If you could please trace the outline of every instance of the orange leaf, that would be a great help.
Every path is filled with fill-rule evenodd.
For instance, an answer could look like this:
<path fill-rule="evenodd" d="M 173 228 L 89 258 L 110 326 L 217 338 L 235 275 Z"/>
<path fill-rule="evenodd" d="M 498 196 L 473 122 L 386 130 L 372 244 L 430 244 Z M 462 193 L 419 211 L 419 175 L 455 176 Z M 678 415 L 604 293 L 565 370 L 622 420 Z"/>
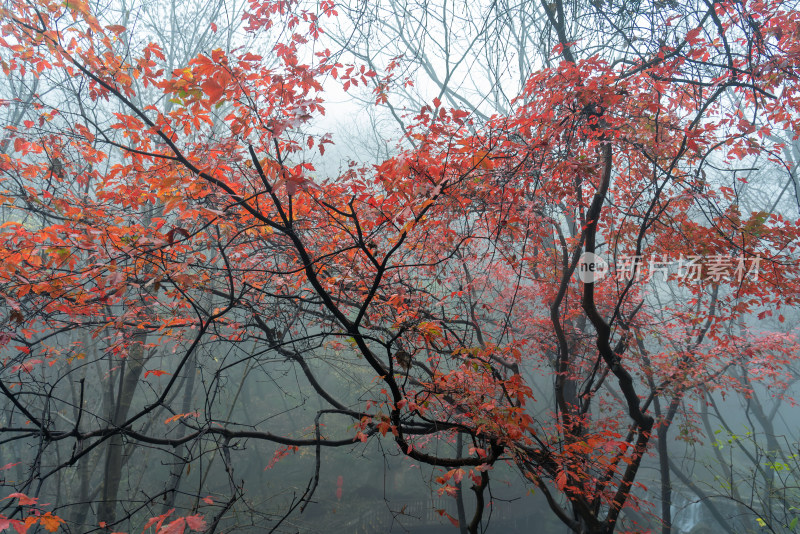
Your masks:
<path fill-rule="evenodd" d="M 189 413 L 177 414 L 170 417 L 165 420 L 165 424 L 169 424 L 169 423 L 177 421 L 184 418 L 191 417 L 198 417 L 200 413 L 196 412 L 187 412 Z"/>
<path fill-rule="evenodd" d="M 64 523 L 64 520 L 57 516 L 52 515 L 49 511 L 39 518 L 39 523 L 49 532 L 56 532 L 59 528 L 61 523 Z"/>

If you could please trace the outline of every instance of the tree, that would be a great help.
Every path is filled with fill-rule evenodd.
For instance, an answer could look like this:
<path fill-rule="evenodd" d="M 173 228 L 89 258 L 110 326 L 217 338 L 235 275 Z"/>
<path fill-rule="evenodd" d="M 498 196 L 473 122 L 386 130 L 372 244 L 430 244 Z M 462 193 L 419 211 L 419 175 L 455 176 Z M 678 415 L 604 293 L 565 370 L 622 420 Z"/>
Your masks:
<path fill-rule="evenodd" d="M 286 1 L 251 2 L 245 18 L 250 33 L 275 39 L 275 63 L 245 48 L 205 50 L 169 71 L 160 44 L 128 45 L 134 25 L 101 24 L 85 2 L 11 2 L 2 10 L 2 67 L 7 75 L 59 76 L 76 80 L 83 100 L 105 103 L 96 116 L 73 112 L 33 93 L 37 118 L 7 129 L 14 151 L 1 156 L 4 210 L 23 215 L 2 225 L 2 293 L 6 303 L 3 378 L 5 444 L 27 443 L 30 451 L 16 452 L 25 474 L 8 483 L 19 494 L 56 497 L 73 467 L 122 460 L 121 447 L 148 448 L 147 461 L 173 466 L 166 479 L 148 465 L 115 474 L 93 498 L 98 528 L 137 528 L 149 516 L 162 525 L 170 512 L 156 509 L 165 497 L 187 512 L 163 529 L 199 528 L 202 513 L 211 531 L 235 524 L 231 510 L 271 520 L 275 528 L 310 504 L 322 478 L 323 450 L 386 439 L 411 460 L 437 467 L 440 493 L 452 495 L 468 479 L 477 502 L 466 529 L 480 531 L 491 474 L 510 464 L 544 495 L 553 513 L 575 533 L 613 532 L 624 510 L 645 506 L 635 484 L 656 432 L 663 441 L 682 400 L 712 389 L 734 393 L 741 384 L 729 370 L 741 368 L 747 381 L 772 380 L 783 372 L 795 351 L 792 336 L 730 329 L 752 313 L 794 305 L 797 298 L 797 224 L 778 213 L 742 212 L 738 197 L 743 172 L 757 156 L 780 171 L 783 145 L 772 132 L 794 130 L 797 121 L 798 13 L 779 4 L 724 2 L 662 7 L 640 12 L 665 29 L 651 38 L 632 10 L 609 19 L 600 1 L 587 8 L 601 31 L 578 42 L 562 2 L 542 3 L 542 14 L 558 39 L 546 67 L 532 71 L 504 114 L 484 118 L 434 99 L 406 121 L 406 146 L 376 166 L 352 164 L 340 176 L 318 176 L 311 158 L 323 157 L 332 140 L 312 127 L 324 110 L 324 80 L 349 89 L 376 81 L 378 106 L 392 95 L 392 76 L 360 63 L 343 64 L 321 44 L 336 7 L 326 0 L 310 7 Z M 313 452 L 310 481 L 272 510 L 253 508 L 239 474 L 262 464 L 239 451 L 249 443 L 278 445 L 275 461 L 302 449 Z M 106 390 L 128 399 L 112 413 L 101 411 L 87 392 Z M 617 273 L 602 280 L 589 276 L 589 254 L 605 254 Z M 274 386 L 260 391 L 249 410 L 236 407 L 240 395 L 264 379 Z M 176 484 L 194 464 L 205 472 Z M 667 280 L 659 285 L 649 279 L 660 270 Z M 664 267 L 681 260 L 682 274 Z M 57 508 L 82 505 L 64 499 Z"/>

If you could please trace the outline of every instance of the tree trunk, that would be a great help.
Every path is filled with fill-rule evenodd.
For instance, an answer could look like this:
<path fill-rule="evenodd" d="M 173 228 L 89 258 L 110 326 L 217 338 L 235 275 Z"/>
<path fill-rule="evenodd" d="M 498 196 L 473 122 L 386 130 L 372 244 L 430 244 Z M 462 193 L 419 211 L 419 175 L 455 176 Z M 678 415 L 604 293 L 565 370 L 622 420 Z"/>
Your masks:
<path fill-rule="evenodd" d="M 121 366 L 122 376 L 115 406 L 110 406 L 110 419 L 112 426 L 118 427 L 126 421 L 146 359 L 144 348 L 148 333 L 142 332 L 137 332 L 133 336 L 128 355 Z M 116 521 L 116 512 L 117 496 L 122 476 L 122 469 L 126 460 L 124 441 L 122 435 L 118 433 L 109 439 L 107 450 L 101 501 L 97 516 L 98 521 L 104 521 L 110 525 Z"/>
<path fill-rule="evenodd" d="M 162 509 L 162 513 L 167 513 L 169 509 L 174 508 L 177 494 L 185 469 L 186 463 L 185 459 L 190 457 L 188 444 L 184 444 L 179 447 L 183 452 L 177 454 L 182 460 L 177 460 L 171 471 L 167 487 L 168 492 L 165 496 L 165 501 Z M 193 356 L 187 364 L 186 369 L 187 374 L 184 388 L 184 397 L 182 403 L 182 413 L 188 413 L 191 409 L 191 404 L 195 381 L 196 369 L 196 358 Z M 182 438 L 185 433 L 185 428 L 182 424 L 177 430 L 177 438 Z"/>

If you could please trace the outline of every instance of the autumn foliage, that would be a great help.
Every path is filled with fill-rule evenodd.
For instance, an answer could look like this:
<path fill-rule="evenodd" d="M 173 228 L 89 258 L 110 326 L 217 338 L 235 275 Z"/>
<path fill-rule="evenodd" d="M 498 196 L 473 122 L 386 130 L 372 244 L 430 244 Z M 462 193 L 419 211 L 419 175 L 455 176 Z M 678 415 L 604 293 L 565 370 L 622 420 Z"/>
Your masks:
<path fill-rule="evenodd" d="M 352 163 L 336 175 L 321 172 L 337 140 L 314 126 L 325 113 L 324 90 L 336 82 L 346 91 L 371 86 L 376 107 L 386 105 L 401 80 L 322 48 L 326 21 L 338 16 L 333 2 L 251 1 L 245 19 L 248 33 L 280 37 L 265 57 L 247 49 L 210 49 L 169 70 L 162 44 L 133 37 L 134 28 L 101 22 L 86 2 L 8 1 L 2 7 L 1 67 L 7 77 L 41 81 L 39 87 L 72 88 L 74 100 L 61 103 L 32 90 L 25 119 L 5 126 L 6 145 L 0 157 L 0 269 L 3 420 L 0 439 L 22 441 L 43 452 L 23 461 L 23 475 L 5 479 L 18 508 L 4 510 L 0 526 L 23 532 L 35 523 L 55 532 L 80 503 L 61 499 L 55 512 L 21 513 L 74 468 L 103 461 L 107 471 L 92 514 L 79 529 L 182 532 L 216 530 L 245 497 L 234 472 L 237 445 L 247 440 L 281 446 L 273 461 L 303 461 L 315 472 L 286 514 L 310 503 L 319 482 L 321 449 L 381 440 L 415 462 L 439 467 L 436 490 L 455 497 L 462 481 L 473 488 L 478 505 L 468 529 L 477 533 L 491 476 L 498 465 L 510 465 L 546 498 L 554 514 L 574 532 L 612 532 L 626 507 L 647 507 L 637 489 L 640 468 L 684 400 L 715 391 L 745 395 L 764 383 L 783 395 L 797 346 L 791 334 L 755 328 L 746 319 L 771 316 L 797 304 L 799 222 L 773 209 L 748 210 L 741 191 L 751 180 L 778 189 L 797 166 L 783 157 L 800 119 L 800 14 L 774 1 L 714 1 L 666 19 L 675 42 L 642 44 L 634 56 L 589 47 L 567 36 L 562 2 L 547 3 L 543 11 L 558 39 L 549 66 L 531 75 L 509 113 L 483 121 L 436 98 L 413 114 L 393 156 L 377 164 Z M 180 479 L 194 450 L 220 456 L 229 494 L 203 502 L 204 486 L 182 512 L 157 514 L 158 491 L 120 506 L 126 446 L 185 455 L 176 471 Z M 296 387 L 316 405 L 294 429 L 271 425 L 268 414 L 237 422 L 214 403 L 232 372 L 275 377 L 288 366 L 304 382 Z M 618 274 L 627 258 L 639 258 L 628 274 L 586 283 L 577 278 L 583 252 L 602 254 Z M 679 259 L 693 265 L 695 277 L 659 268 L 657 263 Z M 349 369 L 360 378 L 333 385 L 330 369 Z M 94 389 L 115 407 L 93 412 Z M 459 434 L 466 445 L 463 456 L 446 447 Z M 756 166 L 771 169 L 769 176 L 741 170 Z"/>

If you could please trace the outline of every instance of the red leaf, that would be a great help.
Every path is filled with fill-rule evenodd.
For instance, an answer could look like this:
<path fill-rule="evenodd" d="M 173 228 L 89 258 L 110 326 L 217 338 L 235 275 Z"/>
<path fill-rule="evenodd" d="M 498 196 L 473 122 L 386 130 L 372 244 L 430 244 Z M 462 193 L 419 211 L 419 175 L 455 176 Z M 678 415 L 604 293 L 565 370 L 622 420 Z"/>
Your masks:
<path fill-rule="evenodd" d="M 457 519 L 448 514 L 445 510 L 441 509 L 440 510 L 436 510 L 439 515 L 442 516 L 447 517 L 450 521 L 455 527 L 459 527 L 459 523 Z"/>
<path fill-rule="evenodd" d="M 171 522 L 167 525 L 157 531 L 157 534 L 183 534 L 185 527 L 185 519 L 181 517 Z"/>
<path fill-rule="evenodd" d="M 220 84 L 213 80 L 209 79 L 202 83 L 201 87 L 204 93 L 208 96 L 209 100 L 212 104 L 218 102 L 221 98 L 224 93 L 224 88 Z"/>
<path fill-rule="evenodd" d="M 3 500 L 11 498 L 19 498 L 18 505 L 35 505 L 39 498 L 31 498 L 26 495 L 22 493 L 12 493 L 7 497 Z"/>
<path fill-rule="evenodd" d="M 155 524 L 156 525 L 156 529 L 160 529 L 165 519 L 175 511 L 174 507 L 164 514 L 154 517 L 147 521 L 143 529 L 143 533 L 148 529 Z"/>
<path fill-rule="evenodd" d="M 686 41 L 691 44 L 694 44 L 698 39 L 701 30 L 700 26 L 689 31 L 686 35 Z"/>
<path fill-rule="evenodd" d="M 172 374 L 165 371 L 156 369 L 157 370 L 150 370 L 145 372 L 144 377 L 145 378 L 146 378 L 151 374 L 156 375 L 154 376 L 159 377 L 163 375 L 168 375 Z"/>
<path fill-rule="evenodd" d="M 206 529 L 207 527 L 206 523 L 202 516 L 198 514 L 199 515 L 187 516 L 184 518 L 187 526 L 192 530 L 200 532 Z"/>
<path fill-rule="evenodd" d="M 560 491 L 563 491 L 566 485 L 567 481 L 567 476 L 566 472 L 562 470 L 557 476 L 555 481 L 557 486 Z"/>
<path fill-rule="evenodd" d="M 33 516 L 29 516 L 24 522 L 16 520 L 11 520 L 11 526 L 16 530 L 17 534 L 26 534 L 30 526 L 35 522 L 36 518 Z"/>

